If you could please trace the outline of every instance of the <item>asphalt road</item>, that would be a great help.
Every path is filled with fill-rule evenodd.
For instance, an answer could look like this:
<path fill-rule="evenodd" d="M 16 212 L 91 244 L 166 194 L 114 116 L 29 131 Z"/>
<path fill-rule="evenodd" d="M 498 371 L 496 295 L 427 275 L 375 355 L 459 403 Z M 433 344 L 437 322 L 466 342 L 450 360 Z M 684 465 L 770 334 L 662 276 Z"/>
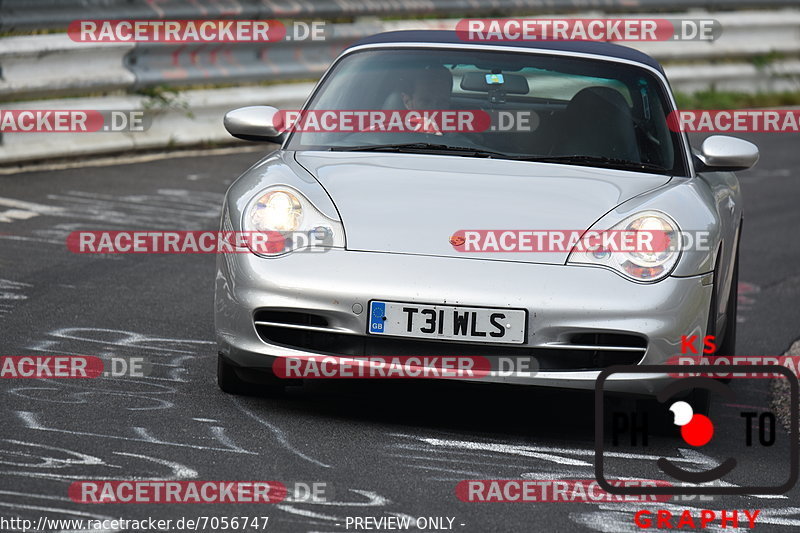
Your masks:
<path fill-rule="evenodd" d="M 667 503 L 468 503 L 459 501 L 453 489 L 464 479 L 593 479 L 593 404 L 590 396 L 539 390 L 435 383 L 314 383 L 283 398 L 237 398 L 222 393 L 215 384 L 216 351 L 213 342 L 213 255 L 77 255 L 66 250 L 65 237 L 73 230 L 216 229 L 222 195 L 234 178 L 258 158 L 253 152 L 19 174 L 0 177 L 0 353 L 7 355 L 71 354 L 145 358 L 153 368 L 145 378 L 101 378 L 94 380 L 1 380 L 0 385 L 0 518 L 172 518 L 206 516 L 269 516 L 267 531 L 347 531 L 347 517 L 450 517 L 454 531 L 639 531 L 632 518 L 639 509 L 761 509 L 757 531 L 797 531 L 800 527 L 800 487 L 781 497 L 727 496 L 710 501 L 671 501 Z M 795 135 L 752 136 L 763 151 L 758 167 L 740 176 L 745 197 L 745 229 L 741 244 L 739 353 L 751 355 L 781 355 L 800 334 L 800 208 L 799 152 Z M 304 501 L 300 496 L 272 505 L 234 504 L 76 504 L 67 495 L 73 480 L 269 480 L 326 483 L 325 501 Z M 715 407 L 719 446 L 711 453 L 684 449 L 673 439 L 661 439 L 609 463 L 612 476 L 643 477 L 658 475 L 652 459 L 662 454 L 698 466 L 740 451 L 741 424 L 731 406 Z M 748 453 L 749 468 L 739 481 L 770 483 L 786 473 L 787 448 L 778 445 L 767 453 Z M 734 381 L 739 406 L 765 407 L 770 401 L 767 381 Z"/>

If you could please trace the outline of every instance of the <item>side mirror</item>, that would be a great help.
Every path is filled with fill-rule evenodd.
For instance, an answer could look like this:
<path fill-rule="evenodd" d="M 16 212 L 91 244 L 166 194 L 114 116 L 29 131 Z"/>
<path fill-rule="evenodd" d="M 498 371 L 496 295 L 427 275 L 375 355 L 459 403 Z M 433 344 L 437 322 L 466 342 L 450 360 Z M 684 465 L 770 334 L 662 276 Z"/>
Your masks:
<path fill-rule="evenodd" d="M 728 171 L 745 170 L 754 166 L 759 159 L 759 151 L 757 146 L 747 141 L 734 137 L 715 135 L 707 138 L 703 143 L 697 156 L 702 164 L 698 171 Z"/>
<path fill-rule="evenodd" d="M 227 131 L 233 136 L 240 139 L 259 142 L 274 142 L 281 143 L 285 135 L 275 126 L 275 117 L 278 112 L 276 108 L 268 106 L 249 106 L 232 110 L 225 114 L 223 122 Z"/>

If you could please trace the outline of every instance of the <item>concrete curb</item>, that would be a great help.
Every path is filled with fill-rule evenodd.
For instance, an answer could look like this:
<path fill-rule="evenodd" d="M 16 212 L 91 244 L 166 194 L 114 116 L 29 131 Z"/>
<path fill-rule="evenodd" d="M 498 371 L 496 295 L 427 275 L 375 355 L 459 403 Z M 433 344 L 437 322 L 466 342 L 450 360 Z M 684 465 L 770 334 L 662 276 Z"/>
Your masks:
<path fill-rule="evenodd" d="M 772 406 L 778 418 L 788 432 L 790 428 L 790 417 L 792 409 L 796 410 L 800 409 L 800 405 L 792 405 L 791 402 L 789 385 L 786 379 L 773 379 L 771 384 L 772 398 Z M 797 340 L 784 355 L 791 356 L 800 357 L 800 340 Z"/>

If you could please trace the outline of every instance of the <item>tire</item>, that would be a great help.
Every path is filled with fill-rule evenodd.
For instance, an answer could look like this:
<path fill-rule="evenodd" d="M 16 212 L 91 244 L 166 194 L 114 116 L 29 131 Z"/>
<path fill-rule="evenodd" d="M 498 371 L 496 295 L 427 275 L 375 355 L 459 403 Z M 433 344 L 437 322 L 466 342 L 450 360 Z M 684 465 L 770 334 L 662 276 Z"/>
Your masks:
<path fill-rule="evenodd" d="M 739 244 L 737 240 L 736 254 L 734 258 L 734 266 L 731 283 L 726 306 L 726 314 L 724 336 L 717 344 L 716 351 L 711 355 L 718 356 L 726 356 L 735 355 L 738 306 L 738 283 L 739 261 Z M 710 411 L 712 402 L 711 393 L 703 388 L 691 392 L 686 401 L 692 405 L 696 414 L 708 415 Z M 712 298 L 711 317 L 715 311 L 717 296 Z M 728 384 L 731 378 L 718 378 L 718 381 Z M 715 285 L 714 293 L 717 294 L 718 287 Z M 715 273 L 715 284 L 718 278 Z M 712 333 L 716 336 L 716 330 Z"/>
<path fill-rule="evenodd" d="M 730 356 L 735 355 L 736 347 L 737 318 L 738 312 L 738 288 L 739 266 L 739 255 L 737 246 L 737 253 L 735 259 L 732 281 L 726 308 L 726 313 L 725 332 L 723 338 L 717 347 L 716 355 Z"/>
<path fill-rule="evenodd" d="M 285 385 L 272 381 L 279 379 L 262 372 L 257 372 L 232 365 L 222 354 L 218 354 L 217 375 L 217 382 L 219 387 L 223 392 L 234 395 L 257 396 L 281 396 L 285 391 Z M 242 379 L 242 375 L 246 375 L 249 379 Z"/>

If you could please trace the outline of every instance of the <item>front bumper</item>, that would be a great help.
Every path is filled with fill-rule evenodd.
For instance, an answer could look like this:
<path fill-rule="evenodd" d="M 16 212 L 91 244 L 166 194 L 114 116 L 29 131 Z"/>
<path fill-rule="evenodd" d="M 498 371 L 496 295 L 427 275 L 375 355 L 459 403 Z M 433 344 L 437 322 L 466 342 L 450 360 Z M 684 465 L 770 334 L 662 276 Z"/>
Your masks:
<path fill-rule="evenodd" d="M 641 364 L 662 364 L 670 357 L 679 355 L 681 335 L 704 335 L 712 290 L 712 274 L 681 278 L 670 277 L 655 284 L 635 284 L 604 268 L 540 264 L 353 251 L 336 249 L 323 252 L 296 252 L 283 257 L 267 259 L 248 253 L 219 255 L 215 295 L 215 323 L 219 351 L 235 365 L 255 369 L 270 369 L 275 358 L 316 353 L 264 342 L 254 323 L 254 311 L 266 308 L 313 313 L 326 317 L 328 327 L 347 334 L 366 336 L 369 300 L 380 300 L 453 305 L 519 308 L 528 309 L 528 347 L 545 349 L 563 343 L 573 332 L 619 333 L 639 335 L 647 341 Z M 535 385 L 577 389 L 593 389 L 599 370 L 539 370 L 535 372 L 517 372 L 510 376 L 497 373 L 474 379 L 486 382 Z M 663 374 L 614 375 L 606 382 L 606 390 L 630 393 L 653 394 L 672 379 Z M 364 310 L 357 314 L 353 311 L 356 303 Z"/>

